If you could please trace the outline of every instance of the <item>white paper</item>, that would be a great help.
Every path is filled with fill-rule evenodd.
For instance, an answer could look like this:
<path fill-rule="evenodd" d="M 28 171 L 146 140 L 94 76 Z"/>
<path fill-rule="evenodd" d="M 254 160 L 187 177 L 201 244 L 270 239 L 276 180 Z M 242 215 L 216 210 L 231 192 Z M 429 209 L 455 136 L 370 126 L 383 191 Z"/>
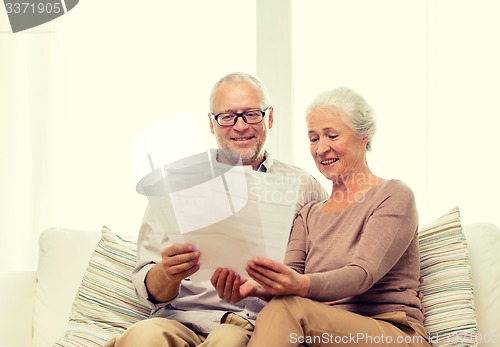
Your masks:
<path fill-rule="evenodd" d="M 219 267 L 226 267 L 235 271 L 243 277 L 247 276 L 245 269 L 246 263 L 251 259 L 258 256 L 283 261 L 298 198 L 299 185 L 296 180 L 283 176 L 253 171 L 250 166 L 229 166 L 211 162 L 209 157 L 202 154 L 184 159 L 184 165 L 176 164 L 175 169 L 166 165 L 161 174 L 153 172 L 138 183 L 138 191 L 147 196 L 172 244 L 177 243 L 192 243 L 201 253 L 199 271 L 190 277 L 191 281 L 196 282 L 210 279 L 214 271 Z"/>

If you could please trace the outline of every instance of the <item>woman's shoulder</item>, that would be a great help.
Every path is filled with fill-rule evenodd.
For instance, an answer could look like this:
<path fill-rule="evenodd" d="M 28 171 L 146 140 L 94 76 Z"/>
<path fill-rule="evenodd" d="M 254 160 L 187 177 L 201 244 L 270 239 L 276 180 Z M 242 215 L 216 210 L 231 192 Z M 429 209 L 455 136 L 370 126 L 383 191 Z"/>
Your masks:
<path fill-rule="evenodd" d="M 397 179 L 390 179 L 385 181 L 381 190 L 388 197 L 394 197 L 401 201 L 414 201 L 415 197 L 413 191 L 408 184 L 401 180 Z"/>
<path fill-rule="evenodd" d="M 298 215 L 302 216 L 305 220 L 310 214 L 314 214 L 316 212 L 321 210 L 322 206 L 325 202 L 327 200 L 324 200 L 320 201 L 312 201 L 306 204 L 299 210 Z"/>
<path fill-rule="evenodd" d="M 390 191 L 413 192 L 412 191 L 412 190 L 407 183 L 399 179 L 388 179 L 383 182 L 383 186 L 385 190 Z"/>

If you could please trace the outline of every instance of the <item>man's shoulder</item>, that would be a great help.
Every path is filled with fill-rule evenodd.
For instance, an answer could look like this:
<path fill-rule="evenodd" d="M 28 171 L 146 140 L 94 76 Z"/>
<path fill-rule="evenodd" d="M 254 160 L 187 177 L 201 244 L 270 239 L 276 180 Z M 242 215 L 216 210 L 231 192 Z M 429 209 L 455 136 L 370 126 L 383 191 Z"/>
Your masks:
<path fill-rule="evenodd" d="M 273 160 L 273 164 L 269 169 L 268 167 L 268 172 L 271 173 L 287 175 L 307 175 L 308 177 L 312 177 L 312 175 L 305 170 L 297 166 L 282 162 L 282 161 L 277 160 Z"/>
<path fill-rule="evenodd" d="M 270 173 L 290 177 L 300 183 L 301 189 L 301 195 L 300 206 L 301 206 L 310 201 L 314 201 L 326 199 L 329 195 L 325 189 L 315 177 L 305 170 L 299 167 L 279 161 L 274 160 L 270 170 L 267 171 Z"/>

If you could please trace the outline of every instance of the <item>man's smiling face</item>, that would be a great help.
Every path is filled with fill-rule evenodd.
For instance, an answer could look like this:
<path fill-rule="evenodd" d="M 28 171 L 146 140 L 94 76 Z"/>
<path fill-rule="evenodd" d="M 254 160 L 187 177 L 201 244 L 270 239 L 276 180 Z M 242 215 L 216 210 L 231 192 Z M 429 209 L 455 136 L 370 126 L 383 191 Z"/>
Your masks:
<path fill-rule="evenodd" d="M 219 149 L 219 161 L 224 163 L 233 164 L 241 159 L 244 165 L 251 165 L 255 169 L 264 161 L 264 146 L 267 138 L 268 130 L 272 127 L 273 121 L 273 111 L 271 107 L 268 115 L 260 123 L 254 124 L 247 124 L 240 116 L 234 126 L 221 126 L 214 120 L 210 118 L 210 124 L 211 132 L 215 134 Z M 219 85 L 215 93 L 214 114 L 225 113 L 240 113 L 245 111 L 254 109 L 263 110 L 264 106 L 256 86 L 250 82 L 242 81 L 240 82 L 224 82 Z"/>

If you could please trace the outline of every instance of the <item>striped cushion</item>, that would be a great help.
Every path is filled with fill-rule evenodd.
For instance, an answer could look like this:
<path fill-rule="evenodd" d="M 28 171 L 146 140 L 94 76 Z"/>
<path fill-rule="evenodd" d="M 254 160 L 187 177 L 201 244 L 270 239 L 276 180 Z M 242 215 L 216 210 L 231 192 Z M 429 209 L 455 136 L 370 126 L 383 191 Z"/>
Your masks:
<path fill-rule="evenodd" d="M 424 294 L 423 305 L 425 309 L 425 320 L 424 324 L 434 346 L 476 346 L 478 337 L 477 325 L 474 310 L 474 298 L 467 247 L 460 220 L 459 208 L 455 207 L 449 212 L 434 222 L 422 228 L 419 232 L 419 241 L 421 257 L 421 275 L 424 280 L 419 290 Z"/>
<path fill-rule="evenodd" d="M 68 329 L 64 337 L 57 342 L 55 346 L 101 346 L 115 335 L 120 334 L 132 324 L 149 316 L 150 309 L 138 301 L 131 282 L 131 274 L 136 262 L 136 243 L 125 240 L 106 227 L 103 227 L 101 238 L 96 247 L 83 278 L 72 307 Z"/>

